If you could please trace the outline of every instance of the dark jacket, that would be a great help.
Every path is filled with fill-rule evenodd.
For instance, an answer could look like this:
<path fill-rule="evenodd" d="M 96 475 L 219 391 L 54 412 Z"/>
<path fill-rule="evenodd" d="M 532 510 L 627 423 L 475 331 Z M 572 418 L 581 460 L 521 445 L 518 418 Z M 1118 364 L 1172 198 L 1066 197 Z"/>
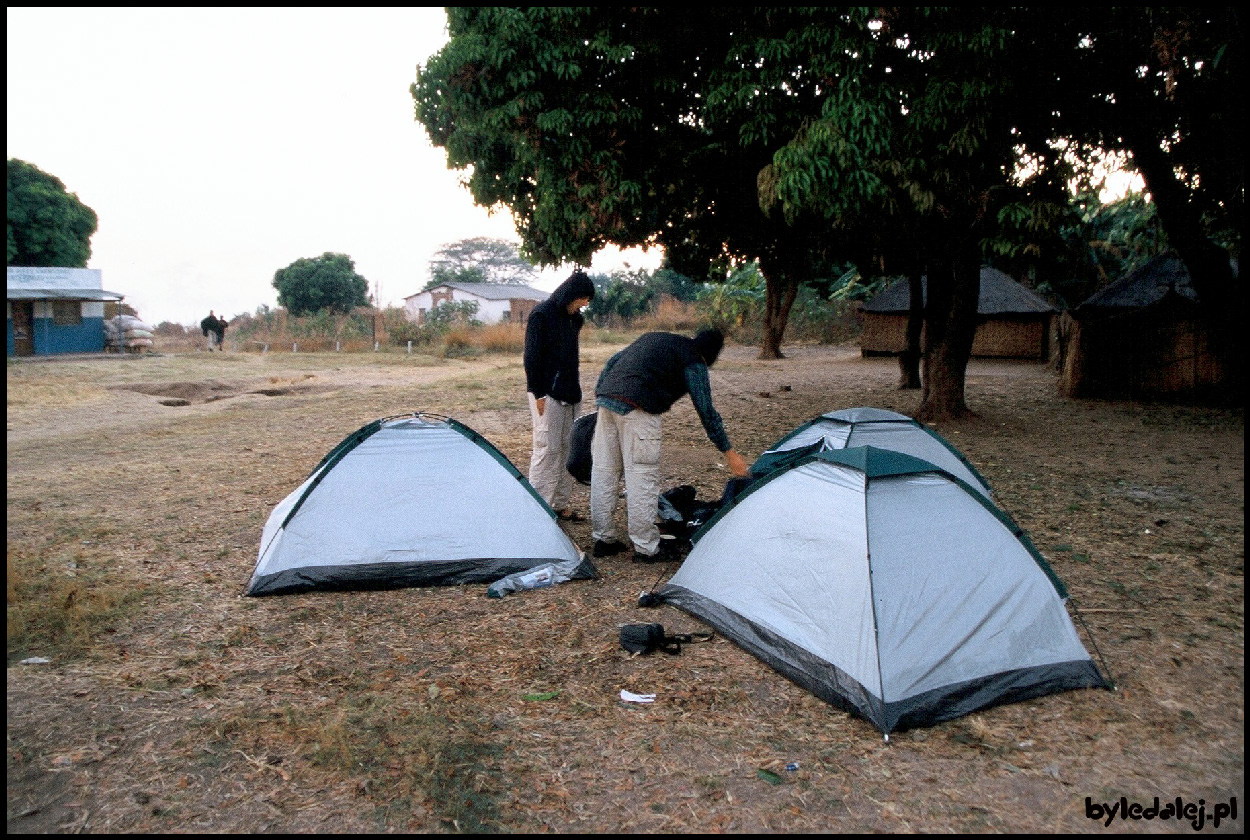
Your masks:
<path fill-rule="evenodd" d="M 568 305 L 578 298 L 594 296 L 594 285 L 584 273 L 575 272 L 546 299 L 534 307 L 528 318 L 525 338 L 524 361 L 527 390 L 537 398 L 550 396 L 562 402 L 572 404 L 579 403 L 582 398 L 579 373 L 579 334 L 585 320 L 580 313 L 569 314 Z"/>
<path fill-rule="evenodd" d="M 653 414 L 661 414 L 668 411 L 677 400 L 689 392 L 685 372 L 688 365 L 705 363 L 693 339 L 672 333 L 654 332 L 644 334 L 614 357 L 604 371 L 596 387 L 596 396 L 615 399 Z"/>
<path fill-rule="evenodd" d="M 210 332 L 217 332 L 219 328 L 219 322 L 215 316 L 210 315 L 205 317 L 200 323 L 203 335 L 208 336 Z"/>

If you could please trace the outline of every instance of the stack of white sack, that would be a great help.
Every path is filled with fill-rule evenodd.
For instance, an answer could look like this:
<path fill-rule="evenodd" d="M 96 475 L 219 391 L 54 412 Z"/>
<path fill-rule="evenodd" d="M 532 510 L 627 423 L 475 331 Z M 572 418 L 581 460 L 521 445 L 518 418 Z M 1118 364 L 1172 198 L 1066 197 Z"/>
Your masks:
<path fill-rule="evenodd" d="M 153 331 L 152 327 L 137 317 L 126 315 L 122 315 L 112 318 L 107 318 L 104 322 L 106 348 L 117 350 L 119 345 L 127 350 L 138 352 L 151 348 L 153 344 Z"/>

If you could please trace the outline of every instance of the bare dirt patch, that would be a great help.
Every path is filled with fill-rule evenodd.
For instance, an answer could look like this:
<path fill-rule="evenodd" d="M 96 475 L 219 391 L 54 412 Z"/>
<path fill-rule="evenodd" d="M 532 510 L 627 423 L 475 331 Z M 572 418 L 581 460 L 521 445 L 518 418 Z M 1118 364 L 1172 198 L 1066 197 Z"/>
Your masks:
<path fill-rule="evenodd" d="M 419 409 L 453 416 L 485 435 L 525 472 L 530 430 L 519 357 L 495 356 L 453 361 L 325 353 L 165 357 L 104 363 L 9 364 L 7 483 L 9 577 L 8 830 L 16 832 L 808 832 L 847 831 L 1194 832 L 1188 821 L 1090 821 L 1084 802 L 1226 801 L 1244 796 L 1244 418 L 1239 410 L 1059 400 L 1049 367 L 974 360 L 967 381 L 975 417 L 937 428 L 969 457 L 1065 582 L 1120 691 L 1070 691 L 890 738 L 816 699 L 723 639 L 687 646 L 679 656 L 629 657 L 617 644 L 620 624 L 657 621 L 674 633 L 705 629 L 674 608 L 641 609 L 636 598 L 672 572 L 611 558 L 598 562 L 602 578 L 489 600 L 483 586 L 241 599 L 268 511 L 343 437 L 373 419 Z M 804 420 L 829 410 L 866 404 L 914 414 L 916 394 L 895 390 L 896 364 L 843 347 L 793 347 L 783 362 L 760 362 L 753 348 L 729 346 L 712 374 L 715 399 L 735 444 L 751 458 Z M 694 484 L 705 499 L 719 496 L 728 475 L 684 400 L 665 420 L 665 484 Z M 590 345 L 583 352 L 587 387 L 615 345 Z M 32 623 L 59 617 L 89 631 L 79 640 Z M 620 689 L 657 694 L 651 706 L 621 703 Z M 569 523 L 570 537 L 588 548 L 589 524 Z M 1242 833 L 1243 806 L 1218 831 Z"/>
<path fill-rule="evenodd" d="M 116 386 L 118 390 L 128 391 L 158 397 L 161 405 L 180 406 L 232 398 L 244 394 L 257 394 L 267 396 L 286 396 L 296 394 L 311 394 L 335 390 L 336 386 L 329 384 L 316 384 L 303 381 L 317 378 L 312 374 L 306 374 L 294 381 L 285 381 L 279 377 L 273 377 L 272 382 L 258 387 L 254 384 L 214 380 L 202 382 L 177 382 L 150 384 L 141 383 Z"/>

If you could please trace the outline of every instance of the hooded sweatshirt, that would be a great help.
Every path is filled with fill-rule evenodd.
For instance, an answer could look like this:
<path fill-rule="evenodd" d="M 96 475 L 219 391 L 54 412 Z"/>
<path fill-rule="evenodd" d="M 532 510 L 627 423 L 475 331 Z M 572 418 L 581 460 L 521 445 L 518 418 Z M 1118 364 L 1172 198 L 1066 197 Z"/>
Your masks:
<path fill-rule="evenodd" d="M 525 339 L 524 360 L 527 388 L 536 398 L 550 397 L 568 404 L 578 404 L 582 398 L 579 373 L 579 332 L 585 321 L 580 313 L 569 314 L 568 305 L 577 298 L 594 298 L 594 285 L 585 273 L 578 271 L 573 274 L 546 299 L 534 307 L 528 318 Z"/>

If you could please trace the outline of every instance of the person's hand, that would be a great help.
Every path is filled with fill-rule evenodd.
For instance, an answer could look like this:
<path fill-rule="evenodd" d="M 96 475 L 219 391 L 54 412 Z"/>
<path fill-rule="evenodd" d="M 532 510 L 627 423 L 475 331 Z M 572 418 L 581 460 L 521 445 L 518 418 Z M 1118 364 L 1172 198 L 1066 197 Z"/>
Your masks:
<path fill-rule="evenodd" d="M 728 466 L 732 474 L 736 477 L 746 477 L 749 473 L 749 466 L 744 458 L 738 453 L 732 449 L 724 453 Z"/>
<path fill-rule="evenodd" d="M 544 396 L 536 399 L 536 406 L 539 417 L 543 416 L 545 411 L 545 407 L 546 397 Z"/>

